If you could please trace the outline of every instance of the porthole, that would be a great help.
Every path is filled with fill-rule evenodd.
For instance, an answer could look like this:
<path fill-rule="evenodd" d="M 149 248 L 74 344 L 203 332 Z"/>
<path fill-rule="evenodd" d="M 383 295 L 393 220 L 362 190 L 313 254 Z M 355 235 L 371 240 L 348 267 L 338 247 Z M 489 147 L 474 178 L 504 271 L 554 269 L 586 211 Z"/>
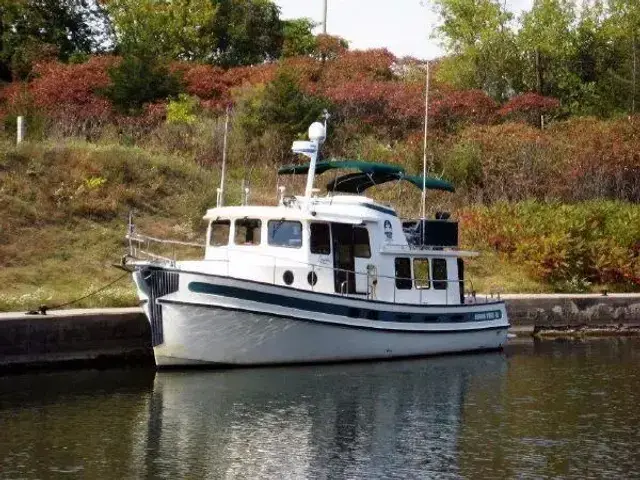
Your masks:
<path fill-rule="evenodd" d="M 309 272 L 307 278 L 308 282 L 311 286 L 315 286 L 316 285 L 318 280 L 317 275 L 315 272 Z"/>
<path fill-rule="evenodd" d="M 293 283 L 294 279 L 294 273 L 288 270 L 284 272 L 283 276 L 283 280 L 286 285 L 290 285 Z"/>

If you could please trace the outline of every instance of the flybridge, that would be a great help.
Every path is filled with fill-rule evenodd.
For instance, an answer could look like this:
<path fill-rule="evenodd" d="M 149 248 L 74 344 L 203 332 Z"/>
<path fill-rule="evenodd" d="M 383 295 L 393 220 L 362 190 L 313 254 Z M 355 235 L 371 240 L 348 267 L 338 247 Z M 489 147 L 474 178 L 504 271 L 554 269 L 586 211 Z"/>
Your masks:
<path fill-rule="evenodd" d="M 379 185 L 392 181 L 407 181 L 422 190 L 423 186 L 427 189 L 454 192 L 455 188 L 452 184 L 444 180 L 431 177 L 427 177 L 408 175 L 403 167 L 399 165 L 360 161 L 346 160 L 333 160 L 329 161 L 316 162 L 315 173 L 320 174 L 333 169 L 345 169 L 358 170 L 358 172 L 340 176 L 325 185 L 328 192 L 353 193 L 358 194 L 363 192 L 372 186 Z M 305 164 L 284 166 L 278 170 L 278 175 L 291 175 L 308 174 L 311 166 L 310 162 Z"/>

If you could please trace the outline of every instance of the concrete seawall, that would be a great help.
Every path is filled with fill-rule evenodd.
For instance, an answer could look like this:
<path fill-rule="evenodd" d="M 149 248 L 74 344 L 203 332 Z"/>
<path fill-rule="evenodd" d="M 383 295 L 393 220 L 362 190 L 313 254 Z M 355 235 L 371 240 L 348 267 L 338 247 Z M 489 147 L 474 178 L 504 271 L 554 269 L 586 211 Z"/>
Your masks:
<path fill-rule="evenodd" d="M 630 332 L 640 328 L 640 294 L 612 294 L 608 295 L 594 294 L 510 294 L 502 297 L 505 301 L 514 333 L 521 334 L 530 334 L 547 331 L 606 330 L 613 334 L 616 330 L 621 333 Z"/>
<path fill-rule="evenodd" d="M 14 370 L 29 367 L 65 366 L 72 367 L 93 367 L 153 365 L 153 356 L 150 339 L 150 326 L 140 308 L 104 309 L 53 311 L 46 316 L 18 313 L 0 314 L 0 370 Z"/>
<path fill-rule="evenodd" d="M 17 370 L 36 367 L 96 367 L 153 365 L 149 323 L 139 307 L 120 309 L 104 309 L 53 311 L 45 316 L 16 313 L 0 314 L 0 370 Z M 610 334 L 640 333 L 640 294 L 612 294 L 607 296 L 599 295 L 506 295 L 502 297 L 506 302 L 514 334 L 529 336 L 536 332 L 555 331 L 605 331 Z"/>

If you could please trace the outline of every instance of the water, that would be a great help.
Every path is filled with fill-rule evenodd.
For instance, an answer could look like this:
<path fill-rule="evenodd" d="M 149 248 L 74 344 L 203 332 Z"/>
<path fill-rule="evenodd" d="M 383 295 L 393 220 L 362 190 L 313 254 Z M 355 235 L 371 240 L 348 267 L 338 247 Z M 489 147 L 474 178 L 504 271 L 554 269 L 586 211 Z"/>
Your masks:
<path fill-rule="evenodd" d="M 505 353 L 454 356 L 408 361 L 286 368 L 158 373 L 132 370 L 104 371 L 77 371 L 0 377 L 0 478 L 72 478 L 105 479 L 162 478 L 172 479 L 227 478 L 267 479 L 418 478 L 640 478 L 640 339 L 619 338 L 584 342 L 548 342 L 510 346 Z"/>

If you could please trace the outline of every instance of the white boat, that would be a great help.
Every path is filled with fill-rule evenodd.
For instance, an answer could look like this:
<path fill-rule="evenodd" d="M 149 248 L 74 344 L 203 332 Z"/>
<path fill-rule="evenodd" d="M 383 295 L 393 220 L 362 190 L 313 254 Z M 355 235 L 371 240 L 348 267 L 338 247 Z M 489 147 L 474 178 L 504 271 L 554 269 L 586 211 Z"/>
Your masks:
<path fill-rule="evenodd" d="M 309 156 L 310 163 L 281 168 L 280 174 L 307 174 L 307 184 L 304 196 L 280 196 L 276 206 L 218 206 L 207 211 L 204 217 L 208 224 L 203 258 L 195 261 L 156 256 L 140 246 L 160 240 L 138 234 L 129 226 L 130 251 L 122 263 L 132 271 L 138 294 L 150 322 L 157 366 L 203 365 L 234 366 L 345 361 L 419 356 L 478 350 L 500 349 L 506 342 L 509 325 L 504 301 L 479 301 L 465 294 L 464 259 L 478 254 L 457 248 L 458 225 L 444 214 L 433 220 L 401 221 L 395 210 L 361 194 L 370 186 L 390 181 L 408 181 L 420 188 L 454 190 L 450 184 L 441 180 L 406 175 L 402 167 L 357 161 L 317 161 L 317 152 L 324 138 L 324 126 L 316 122 L 310 130 L 310 142 L 294 142 L 294 152 Z M 336 168 L 357 170 L 328 183 L 326 196 L 318 196 L 313 188 L 315 176 Z"/>

